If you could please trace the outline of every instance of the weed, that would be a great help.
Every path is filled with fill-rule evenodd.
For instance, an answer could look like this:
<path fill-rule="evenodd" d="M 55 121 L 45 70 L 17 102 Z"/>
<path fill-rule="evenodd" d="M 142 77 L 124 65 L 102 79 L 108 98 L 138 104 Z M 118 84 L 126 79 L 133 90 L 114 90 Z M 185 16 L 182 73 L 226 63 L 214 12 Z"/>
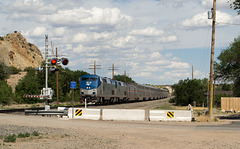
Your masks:
<path fill-rule="evenodd" d="M 16 135 L 14 134 L 10 135 L 8 135 L 4 140 L 4 142 L 16 142 Z"/>
<path fill-rule="evenodd" d="M 44 137 L 40 136 L 39 135 L 38 139 L 42 139 Z"/>
<path fill-rule="evenodd" d="M 65 134 L 60 137 L 62 138 L 69 137 L 71 135 Z"/>
<path fill-rule="evenodd" d="M 36 105 L 32 105 L 31 108 L 36 108 Z"/>
<path fill-rule="evenodd" d="M 169 104 L 165 104 L 161 106 L 154 109 L 161 110 L 175 110 L 177 108 L 175 108 Z"/>
<path fill-rule="evenodd" d="M 39 133 L 35 131 L 31 134 L 34 136 L 39 136 Z"/>

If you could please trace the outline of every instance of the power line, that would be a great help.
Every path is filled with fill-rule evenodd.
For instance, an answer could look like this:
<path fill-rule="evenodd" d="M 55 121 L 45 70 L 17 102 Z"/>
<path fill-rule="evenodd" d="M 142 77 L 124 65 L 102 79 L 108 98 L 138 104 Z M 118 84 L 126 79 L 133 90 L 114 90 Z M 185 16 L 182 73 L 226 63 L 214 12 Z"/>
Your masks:
<path fill-rule="evenodd" d="M 234 23 L 228 23 L 220 22 L 216 22 L 216 24 L 220 24 L 231 25 L 240 25 L 240 24 Z"/>

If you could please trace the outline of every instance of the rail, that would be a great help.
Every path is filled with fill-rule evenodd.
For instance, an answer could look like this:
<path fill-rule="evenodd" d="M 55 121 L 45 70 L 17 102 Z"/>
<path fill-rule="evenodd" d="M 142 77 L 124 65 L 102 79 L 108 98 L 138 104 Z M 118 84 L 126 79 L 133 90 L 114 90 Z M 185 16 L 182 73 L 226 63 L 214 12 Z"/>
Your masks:
<path fill-rule="evenodd" d="M 46 111 L 44 110 L 25 110 L 25 115 L 63 115 L 61 116 L 66 115 L 68 114 L 68 111 L 66 110 L 61 111 L 51 110 Z"/>

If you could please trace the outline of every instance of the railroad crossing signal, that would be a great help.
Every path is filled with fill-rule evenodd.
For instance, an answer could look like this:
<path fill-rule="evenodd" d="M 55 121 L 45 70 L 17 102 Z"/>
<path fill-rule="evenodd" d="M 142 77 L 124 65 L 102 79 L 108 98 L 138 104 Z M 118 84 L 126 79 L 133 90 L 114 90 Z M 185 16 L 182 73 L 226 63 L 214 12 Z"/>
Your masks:
<path fill-rule="evenodd" d="M 63 65 L 67 65 L 69 61 L 67 58 L 52 58 L 51 61 L 52 66 L 53 65 L 60 64 L 61 61 Z"/>
<path fill-rule="evenodd" d="M 57 63 L 57 59 L 55 58 L 54 57 L 51 61 L 52 66 L 53 65 L 56 65 Z"/>
<path fill-rule="evenodd" d="M 62 63 L 63 65 L 67 65 L 69 61 L 67 58 L 62 58 Z"/>

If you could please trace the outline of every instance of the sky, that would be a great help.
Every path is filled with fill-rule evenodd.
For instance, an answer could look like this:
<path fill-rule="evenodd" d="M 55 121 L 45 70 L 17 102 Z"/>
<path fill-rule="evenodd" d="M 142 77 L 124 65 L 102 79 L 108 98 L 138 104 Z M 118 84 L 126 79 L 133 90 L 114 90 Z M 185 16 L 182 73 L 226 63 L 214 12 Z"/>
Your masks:
<path fill-rule="evenodd" d="M 192 78 L 192 66 L 194 78 L 199 79 L 208 78 L 210 70 L 211 39 L 212 35 L 212 20 L 208 18 L 207 12 L 213 7 L 213 0 L 0 0 L 0 36 L 4 36 L 15 31 L 19 32 L 26 38 L 28 42 L 35 44 L 44 54 L 45 50 L 45 35 L 48 35 L 49 45 L 49 49 L 52 49 L 51 43 L 53 43 L 53 49 L 58 48 L 58 55 L 65 55 L 69 60 L 67 67 L 72 70 L 82 70 L 92 74 L 93 72 L 92 66 L 96 60 L 98 66 L 97 75 L 111 78 L 112 74 L 112 64 L 114 64 L 116 75 L 123 75 L 125 70 L 128 76 L 138 83 L 142 84 L 165 85 L 172 85 L 183 79 Z M 231 9 L 227 0 L 217 0 L 216 33 L 214 60 L 217 60 L 217 56 L 233 42 L 240 34 L 240 17 L 235 10 Z"/>

